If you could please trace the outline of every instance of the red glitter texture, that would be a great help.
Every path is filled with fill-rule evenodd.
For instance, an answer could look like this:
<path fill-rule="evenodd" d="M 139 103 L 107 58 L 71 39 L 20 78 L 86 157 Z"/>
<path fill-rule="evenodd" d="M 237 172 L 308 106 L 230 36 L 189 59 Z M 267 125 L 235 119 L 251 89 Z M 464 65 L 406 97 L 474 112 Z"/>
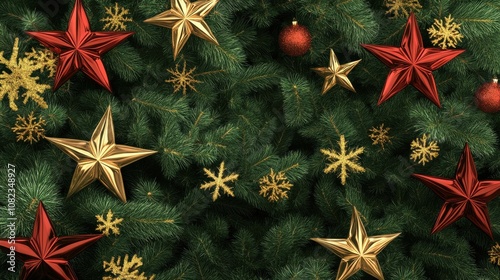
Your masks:
<path fill-rule="evenodd" d="M 287 55 L 295 57 L 304 55 L 310 49 L 311 45 L 311 36 L 307 28 L 301 25 L 300 26 L 295 20 L 291 25 L 286 27 L 280 32 L 279 37 L 279 46 L 282 51 Z"/>

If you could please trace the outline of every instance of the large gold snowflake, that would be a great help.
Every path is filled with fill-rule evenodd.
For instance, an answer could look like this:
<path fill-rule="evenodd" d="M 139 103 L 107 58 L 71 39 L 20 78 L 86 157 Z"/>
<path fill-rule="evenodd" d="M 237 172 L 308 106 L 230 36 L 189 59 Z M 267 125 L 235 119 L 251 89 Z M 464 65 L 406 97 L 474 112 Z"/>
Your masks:
<path fill-rule="evenodd" d="M 410 157 L 413 161 L 418 161 L 419 164 L 425 165 L 425 163 L 437 157 L 438 155 L 439 148 L 436 141 L 431 141 L 427 143 L 428 138 L 425 133 L 421 138 L 414 139 L 411 143 L 411 147 L 412 153 Z"/>
<path fill-rule="evenodd" d="M 327 156 L 329 163 L 323 172 L 327 174 L 336 171 L 340 168 L 340 172 L 338 176 L 341 180 L 341 184 L 345 186 L 346 180 L 348 176 L 347 172 L 348 168 L 355 172 L 365 172 L 365 169 L 356 162 L 359 158 L 359 155 L 363 153 L 365 147 L 358 148 L 355 150 L 347 153 L 346 148 L 346 143 L 344 135 L 340 135 L 340 141 L 337 142 L 340 148 L 340 152 L 330 149 L 321 149 L 320 152 Z"/>
<path fill-rule="evenodd" d="M 109 209 L 105 219 L 104 219 L 103 215 L 96 215 L 97 222 L 98 224 L 96 230 L 103 232 L 104 235 L 109 236 L 110 234 L 110 229 L 114 235 L 119 235 L 120 231 L 118 227 L 117 227 L 123 220 L 123 218 L 115 218 L 113 221 L 113 213 L 111 209 Z"/>
<path fill-rule="evenodd" d="M 178 68 L 179 64 L 176 64 L 175 69 L 166 69 L 171 75 L 172 73 L 172 78 L 165 80 L 165 82 L 173 83 L 174 89 L 174 93 L 178 91 L 182 88 L 183 90 L 183 95 L 186 95 L 187 90 L 188 86 L 192 91 L 198 92 L 197 91 L 194 85 L 196 83 L 202 83 L 195 79 L 193 73 L 196 69 L 196 67 L 192 68 L 186 73 L 186 63 L 184 60 L 184 65 L 181 73 Z"/>
<path fill-rule="evenodd" d="M 395 18 L 405 18 L 409 16 L 410 12 L 419 12 L 422 7 L 419 2 L 418 0 L 385 0 L 385 4 L 388 9 L 385 14 L 393 14 L 394 19 Z"/>
<path fill-rule="evenodd" d="M 378 128 L 372 127 L 369 131 L 372 133 L 368 136 L 371 138 L 373 146 L 374 145 L 380 145 L 383 150 L 384 148 L 384 144 L 387 143 L 391 143 L 390 137 L 388 134 L 390 127 L 384 128 L 384 124 L 381 124 Z"/>
<path fill-rule="evenodd" d="M 3 71 L 0 75 L 0 101 L 7 95 L 9 100 L 9 106 L 13 111 L 17 111 L 18 107 L 15 102 L 18 99 L 21 88 L 25 88 L 25 92 L 21 95 L 24 97 L 23 104 L 26 104 L 29 99 L 31 99 L 44 109 L 48 108 L 47 104 L 41 96 L 51 86 L 44 84 L 38 84 L 39 77 L 32 77 L 33 72 L 44 69 L 46 65 L 37 63 L 27 57 L 18 60 L 19 45 L 19 40 L 17 37 L 14 42 L 13 48 L 10 60 L 8 60 L 3 56 L 4 52 L 0 51 L 0 64 L 4 64 L 10 72 Z"/>
<path fill-rule="evenodd" d="M 134 254 L 131 260 L 128 260 L 129 257 L 127 253 L 123 260 L 123 264 L 121 264 L 121 256 L 119 256 L 115 262 L 115 257 L 112 257 L 110 262 L 103 261 L 103 268 L 106 270 L 104 271 L 113 274 L 109 276 L 103 276 L 102 280 L 154 280 L 155 275 L 148 277 L 144 276 L 144 272 L 139 273 L 138 268 L 143 265 L 142 258 Z"/>
<path fill-rule="evenodd" d="M 26 117 L 21 117 L 19 114 L 16 120 L 15 126 L 11 128 L 14 133 L 16 133 L 17 137 L 16 141 L 20 141 L 22 140 L 25 142 L 29 141 L 30 143 L 37 142 L 44 137 L 45 129 L 42 127 L 46 125 L 46 121 L 41 117 L 37 120 L 37 117 L 34 116 L 34 112 L 32 112 Z"/>
<path fill-rule="evenodd" d="M 270 173 L 259 180 L 260 188 L 259 194 L 264 197 L 267 197 L 270 202 L 275 202 L 281 199 L 288 198 L 287 191 L 289 191 L 293 185 L 288 180 L 283 171 L 276 173 L 271 167 Z"/>
<path fill-rule="evenodd" d="M 224 193 L 230 196 L 235 197 L 231 187 L 228 186 L 224 183 L 234 181 L 238 179 L 239 174 L 232 173 L 228 176 L 224 178 L 223 172 L 224 174 L 224 162 L 221 162 L 218 175 L 216 176 L 211 170 L 204 168 L 203 169 L 207 176 L 214 180 L 211 182 L 206 182 L 201 185 L 200 189 L 209 189 L 215 187 L 214 191 L 212 193 L 212 198 L 214 202 L 220 195 L 220 189 L 222 189 Z"/>
<path fill-rule="evenodd" d="M 107 17 L 99 20 L 107 23 L 103 27 L 104 30 L 119 31 L 123 31 L 127 30 L 126 22 L 132 22 L 132 18 L 126 17 L 129 13 L 129 10 L 119 6 L 115 1 L 115 7 L 105 7 Z"/>
<path fill-rule="evenodd" d="M 450 14 L 449 16 L 444 18 L 444 25 L 442 19 L 438 20 L 439 19 L 434 19 L 434 23 L 428 30 L 431 39 L 435 39 L 431 41 L 434 46 L 438 46 L 443 49 L 447 49 L 449 47 L 456 48 L 457 43 L 461 41 L 464 36 L 460 32 L 460 28 L 461 24 L 458 24 L 452 21 L 455 19 L 453 19 Z"/>

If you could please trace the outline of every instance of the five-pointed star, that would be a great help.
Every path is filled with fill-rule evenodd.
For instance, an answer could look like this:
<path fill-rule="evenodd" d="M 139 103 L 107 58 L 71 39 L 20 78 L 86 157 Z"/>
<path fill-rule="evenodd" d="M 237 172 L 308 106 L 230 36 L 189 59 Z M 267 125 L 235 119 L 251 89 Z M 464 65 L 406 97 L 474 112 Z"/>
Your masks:
<path fill-rule="evenodd" d="M 412 12 L 408 19 L 400 47 L 362 44 L 360 45 L 369 51 L 376 57 L 391 69 L 377 104 L 380 105 L 410 84 L 422 93 L 436 105 L 441 108 L 435 81 L 432 72 L 445 64 L 463 52 L 465 50 L 455 50 L 451 49 L 443 50 L 439 48 L 424 48 L 421 34 L 419 30 L 415 15 Z"/>
<path fill-rule="evenodd" d="M 77 280 L 76 274 L 68 262 L 79 253 L 100 239 L 102 234 L 87 234 L 57 237 L 52 224 L 41 201 L 37 210 L 36 217 L 31 237 L 15 237 L 15 243 L 11 244 L 11 239 L 0 239 L 0 248 L 5 251 L 10 252 L 11 245 L 15 247 L 15 258 L 24 263 L 20 275 L 20 279 L 60 279 Z"/>
<path fill-rule="evenodd" d="M 69 20 L 67 31 L 36 31 L 26 32 L 27 34 L 41 42 L 45 46 L 55 53 L 59 54 L 58 62 L 53 89 L 54 91 L 71 78 L 74 74 L 80 70 L 109 91 L 111 92 L 111 88 L 105 68 L 101 60 L 101 56 L 119 44 L 134 32 L 91 32 L 89 21 L 82 4 L 81 0 L 76 1 Z"/>
<path fill-rule="evenodd" d="M 486 204 L 500 194 L 500 180 L 491 180 L 479 181 L 475 164 L 470 150 L 468 144 L 466 144 L 457 166 L 454 180 L 439 177 L 417 174 L 412 174 L 412 176 L 418 179 L 430 188 L 445 201 L 442 207 L 432 230 L 432 233 L 436 233 L 464 216 L 486 233 L 493 239 L 487 206 Z"/>
<path fill-rule="evenodd" d="M 114 130 L 111 113 L 111 109 L 109 106 L 93 133 L 90 141 L 61 138 L 57 138 L 45 137 L 48 141 L 55 145 L 77 162 L 77 166 L 75 170 L 69 190 L 68 197 L 82 189 L 97 179 L 108 189 L 117 196 L 124 202 L 126 202 L 126 197 L 120 168 L 157 152 L 149 150 L 128 146 L 115 144 Z"/>
<path fill-rule="evenodd" d="M 344 280 L 355 274 L 357 271 L 362 270 L 371 275 L 379 279 L 384 279 L 382 271 L 376 256 L 394 239 L 401 233 L 380 235 L 376 236 L 368 237 L 365 229 L 362 223 L 357 209 L 353 206 L 349 235 L 347 239 L 312 238 L 312 240 L 320 244 L 334 253 L 342 259 L 337 274 L 337 280 Z"/>
<path fill-rule="evenodd" d="M 187 41 L 191 34 L 193 34 L 203 39 L 218 45 L 217 40 L 204 20 L 204 18 L 213 8 L 217 4 L 219 0 L 200 0 L 192 3 L 188 0 L 171 0 L 171 9 L 163 12 L 151 18 L 145 20 L 144 22 L 172 29 L 172 43 L 174 58 L 174 60 Z"/>
<path fill-rule="evenodd" d="M 354 88 L 347 76 L 350 72 L 361 60 L 359 60 L 340 65 L 338 60 L 333 50 L 330 48 L 330 53 L 329 66 L 327 67 L 312 68 L 316 73 L 325 78 L 322 91 L 322 94 L 324 94 L 334 86 L 338 83 L 343 87 L 351 91 L 355 92 Z"/>

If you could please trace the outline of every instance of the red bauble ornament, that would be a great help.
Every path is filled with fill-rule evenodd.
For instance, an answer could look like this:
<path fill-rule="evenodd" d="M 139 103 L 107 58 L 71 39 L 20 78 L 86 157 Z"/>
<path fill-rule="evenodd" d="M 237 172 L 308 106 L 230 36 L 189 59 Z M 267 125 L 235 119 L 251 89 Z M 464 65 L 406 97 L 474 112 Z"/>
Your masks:
<path fill-rule="evenodd" d="M 477 107 L 482 111 L 488 113 L 494 113 L 500 111 L 500 87 L 498 84 L 498 79 L 494 78 L 491 82 L 486 83 L 479 87 L 475 93 L 475 97 L 474 100 Z"/>
<path fill-rule="evenodd" d="M 298 22 L 294 20 L 291 25 L 286 27 L 280 32 L 279 37 L 279 46 L 282 51 L 286 54 L 290 56 L 301 56 L 305 54 L 309 50 L 311 46 L 311 36 L 307 28 L 303 26 L 298 24 Z"/>

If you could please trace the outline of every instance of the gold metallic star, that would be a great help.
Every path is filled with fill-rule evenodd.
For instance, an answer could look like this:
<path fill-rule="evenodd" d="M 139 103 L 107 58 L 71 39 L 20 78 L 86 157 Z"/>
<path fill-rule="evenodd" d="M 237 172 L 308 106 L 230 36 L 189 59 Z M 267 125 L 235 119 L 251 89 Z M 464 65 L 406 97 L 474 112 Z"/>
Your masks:
<path fill-rule="evenodd" d="M 171 9 L 163 12 L 151 18 L 145 20 L 144 22 L 172 29 L 172 42 L 174 58 L 175 59 L 187 41 L 191 34 L 193 34 L 203 39 L 218 45 L 217 40 L 204 20 L 204 18 L 213 8 L 217 4 L 219 0 L 200 0 L 192 3 L 188 0 L 171 0 Z"/>
<path fill-rule="evenodd" d="M 394 239 L 401 233 L 380 235 L 376 236 L 368 237 L 365 228 L 361 221 L 358 211 L 353 206 L 349 235 L 347 239 L 338 239 L 316 238 L 311 239 L 333 252 L 342 259 L 337 274 L 337 280 L 344 280 L 355 274 L 357 271 L 362 270 L 378 279 L 384 279 L 381 268 L 376 256 Z"/>
<path fill-rule="evenodd" d="M 329 66 L 327 67 L 312 68 L 316 73 L 325 78 L 324 84 L 323 85 L 322 94 L 324 94 L 334 86 L 338 83 L 343 87 L 351 91 L 355 92 L 354 88 L 347 76 L 350 72 L 361 60 L 359 60 L 340 65 L 338 60 L 333 50 L 330 48 L 330 55 Z"/>
<path fill-rule="evenodd" d="M 114 126 L 112 120 L 111 109 L 109 106 L 104 115 L 97 126 L 92 135 L 90 141 L 62 138 L 58 138 L 44 137 L 50 142 L 59 148 L 77 162 L 77 166 L 74 172 L 71 184 L 68 193 L 68 197 L 81 190 L 88 185 L 98 179 L 103 185 L 124 202 L 126 202 L 126 198 L 122 176 L 120 168 L 157 152 L 149 150 L 128 146 L 115 144 Z"/>

